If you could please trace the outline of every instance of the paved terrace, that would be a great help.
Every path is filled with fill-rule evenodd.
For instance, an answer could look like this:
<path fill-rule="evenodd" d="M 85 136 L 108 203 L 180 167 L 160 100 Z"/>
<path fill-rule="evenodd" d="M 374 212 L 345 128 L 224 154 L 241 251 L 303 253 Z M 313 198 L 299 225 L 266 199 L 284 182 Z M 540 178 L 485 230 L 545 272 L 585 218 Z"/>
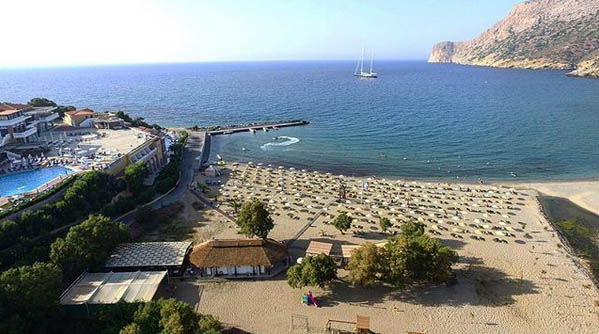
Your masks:
<path fill-rule="evenodd" d="M 144 143 L 150 138 L 151 134 L 146 134 L 138 130 L 128 129 L 112 130 L 102 129 L 87 128 L 83 129 L 71 130 L 65 131 L 57 130 L 47 133 L 42 139 L 50 143 L 51 150 L 48 156 L 59 156 L 61 152 L 64 157 L 70 158 L 79 155 L 84 155 L 93 154 L 97 156 L 96 162 L 107 164 L 111 163 L 119 157 L 128 153 L 140 145 Z"/>

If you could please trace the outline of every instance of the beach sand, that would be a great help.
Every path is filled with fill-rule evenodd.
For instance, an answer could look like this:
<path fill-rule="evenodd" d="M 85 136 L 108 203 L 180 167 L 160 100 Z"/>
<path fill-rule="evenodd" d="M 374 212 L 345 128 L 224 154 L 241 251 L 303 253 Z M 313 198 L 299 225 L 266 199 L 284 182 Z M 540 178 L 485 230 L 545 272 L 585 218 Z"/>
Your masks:
<path fill-rule="evenodd" d="M 599 292 L 585 272 L 561 244 L 556 232 L 540 211 L 534 190 L 516 190 L 510 185 L 466 185 L 431 182 L 352 178 L 335 175 L 262 166 L 256 168 L 237 164 L 229 165 L 220 179 L 225 183 L 221 186 L 211 186 L 211 193 L 219 193 L 219 208 L 231 216 L 235 215 L 231 200 L 257 198 L 267 203 L 276 224 L 269 237 L 283 241 L 290 241 L 290 251 L 295 258 L 302 256 L 311 240 L 332 242 L 337 249 L 340 245 L 383 241 L 399 229 L 402 223 L 409 220 L 417 220 L 425 224 L 427 232 L 458 252 L 461 260 L 455 268 L 458 280 L 456 285 L 415 288 L 408 291 L 396 291 L 384 286 L 369 288 L 352 287 L 344 279 L 347 273 L 340 269 L 340 279 L 328 289 L 292 289 L 287 285 L 284 275 L 267 280 L 210 282 L 184 282 L 180 284 L 202 285 L 201 299 L 197 305 L 199 312 L 214 314 L 222 321 L 254 333 L 290 333 L 291 318 L 294 314 L 306 317 L 310 327 L 322 331 L 328 319 L 355 321 L 356 314 L 371 316 L 371 329 L 378 333 L 404 333 L 409 330 L 432 333 L 595 333 L 599 325 Z M 340 211 L 347 212 L 355 219 L 351 230 L 342 234 L 329 224 Z M 234 224 L 221 224 L 211 238 L 240 238 Z M 313 290 L 322 307 L 304 306 L 301 302 L 301 293 Z M 354 197 L 340 204 L 336 202 L 341 182 Z M 394 225 L 388 232 L 380 231 L 378 217 L 389 217 Z"/>
<path fill-rule="evenodd" d="M 513 185 L 516 186 L 514 187 L 535 189 L 537 191 L 546 195 L 566 198 L 578 205 L 596 214 L 599 214 L 599 181 L 591 180 L 585 180 L 587 181 L 553 182 L 521 183 Z"/>

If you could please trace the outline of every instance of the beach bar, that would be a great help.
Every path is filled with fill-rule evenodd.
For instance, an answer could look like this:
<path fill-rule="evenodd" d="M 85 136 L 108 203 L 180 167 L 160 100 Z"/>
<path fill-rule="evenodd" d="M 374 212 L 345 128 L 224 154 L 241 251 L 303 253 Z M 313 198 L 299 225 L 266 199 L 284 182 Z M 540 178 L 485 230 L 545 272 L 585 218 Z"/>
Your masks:
<path fill-rule="evenodd" d="M 206 276 L 210 277 L 219 276 L 230 278 L 265 277 L 273 276 L 288 268 L 291 262 L 291 258 L 285 245 L 277 241 L 270 239 L 223 239 L 206 241 L 194 247 L 189 258 L 190 262 L 198 271 L 198 276 Z"/>

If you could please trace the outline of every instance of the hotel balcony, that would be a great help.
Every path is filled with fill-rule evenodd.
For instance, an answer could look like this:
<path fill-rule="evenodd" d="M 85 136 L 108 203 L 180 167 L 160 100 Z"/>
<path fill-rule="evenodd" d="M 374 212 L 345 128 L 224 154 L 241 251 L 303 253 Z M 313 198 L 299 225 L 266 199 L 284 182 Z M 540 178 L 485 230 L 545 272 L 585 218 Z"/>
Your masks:
<path fill-rule="evenodd" d="M 13 137 L 16 139 L 25 139 L 33 135 L 36 135 L 37 133 L 37 129 L 38 128 L 34 127 L 21 132 L 15 132 L 13 133 Z"/>
<path fill-rule="evenodd" d="M 157 148 L 152 148 L 148 147 L 143 150 L 131 156 L 131 160 L 134 164 L 141 161 L 145 162 L 151 157 L 155 155 L 157 151 Z"/>
<path fill-rule="evenodd" d="M 25 123 L 29 116 L 20 116 L 15 118 L 7 120 L 0 120 L 0 127 L 13 127 L 20 124 Z"/>
<path fill-rule="evenodd" d="M 39 120 L 39 122 L 50 122 L 55 120 L 59 118 L 59 114 L 57 113 L 52 113 L 44 117 L 40 117 Z"/>

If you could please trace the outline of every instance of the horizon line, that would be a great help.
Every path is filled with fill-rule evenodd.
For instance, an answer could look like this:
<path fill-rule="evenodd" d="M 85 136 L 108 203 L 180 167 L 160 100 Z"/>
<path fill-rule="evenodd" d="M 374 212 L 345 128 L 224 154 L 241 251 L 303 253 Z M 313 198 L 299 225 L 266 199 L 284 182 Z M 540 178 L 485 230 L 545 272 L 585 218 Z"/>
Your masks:
<path fill-rule="evenodd" d="M 207 64 L 214 63 L 241 63 L 292 62 L 343 62 L 356 61 L 356 59 L 348 59 L 274 59 L 252 60 L 205 60 L 183 61 L 166 61 L 130 62 L 102 63 L 80 63 L 70 64 L 22 65 L 11 65 L 0 68 L 0 71 L 4 70 L 19 69 L 40 69 L 63 68 L 91 67 L 118 66 L 154 65 L 167 65 L 190 64 L 199 64 L 203 63 Z M 381 58 L 376 61 L 389 61 L 424 62 L 428 59 L 421 58 Z"/>

